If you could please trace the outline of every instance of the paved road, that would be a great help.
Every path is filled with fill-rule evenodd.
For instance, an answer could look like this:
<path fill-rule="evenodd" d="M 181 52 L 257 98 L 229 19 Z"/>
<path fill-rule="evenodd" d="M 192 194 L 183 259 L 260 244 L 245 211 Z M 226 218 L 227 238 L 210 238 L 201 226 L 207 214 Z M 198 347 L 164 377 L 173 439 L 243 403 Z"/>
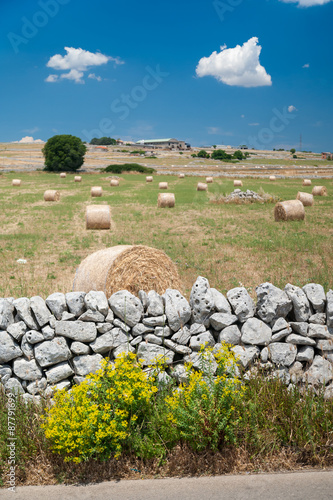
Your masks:
<path fill-rule="evenodd" d="M 83 486 L 32 486 L 16 488 L 16 493 L 4 489 L 0 489 L 0 496 L 1 500 L 13 499 L 18 500 L 174 500 L 289 500 L 333 500 L 333 471 L 285 473 L 281 474 L 269 474 L 230 476 L 203 477 L 197 478 L 141 480 L 128 480 L 105 482 L 98 484 Z"/>

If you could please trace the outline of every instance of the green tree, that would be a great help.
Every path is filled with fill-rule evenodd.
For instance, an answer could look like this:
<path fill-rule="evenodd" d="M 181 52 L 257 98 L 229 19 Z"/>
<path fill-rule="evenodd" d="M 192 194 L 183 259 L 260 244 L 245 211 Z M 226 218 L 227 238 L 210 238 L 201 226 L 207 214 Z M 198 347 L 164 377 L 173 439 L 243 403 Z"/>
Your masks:
<path fill-rule="evenodd" d="M 116 145 L 117 143 L 117 142 L 114 138 L 108 137 L 102 137 L 100 138 L 93 138 L 90 142 L 91 145 Z"/>
<path fill-rule="evenodd" d="M 203 158 L 210 158 L 209 152 L 208 154 L 205 150 L 200 150 L 197 155 L 198 157 Z"/>
<path fill-rule="evenodd" d="M 231 160 L 232 158 L 232 156 L 231 155 L 226 153 L 225 151 L 221 149 L 217 149 L 212 152 L 211 158 L 217 160 Z"/>
<path fill-rule="evenodd" d="M 45 166 L 44 170 L 49 171 L 76 171 L 82 166 L 87 148 L 80 138 L 70 135 L 55 135 L 48 140 L 42 150 L 45 160 Z"/>
<path fill-rule="evenodd" d="M 290 153 L 293 154 L 295 154 L 296 151 L 293 147 L 291 150 L 290 148 Z"/>
<path fill-rule="evenodd" d="M 236 150 L 234 153 L 234 155 L 233 155 L 235 159 L 242 160 L 246 158 L 245 154 L 244 156 L 243 154 L 240 150 Z"/>

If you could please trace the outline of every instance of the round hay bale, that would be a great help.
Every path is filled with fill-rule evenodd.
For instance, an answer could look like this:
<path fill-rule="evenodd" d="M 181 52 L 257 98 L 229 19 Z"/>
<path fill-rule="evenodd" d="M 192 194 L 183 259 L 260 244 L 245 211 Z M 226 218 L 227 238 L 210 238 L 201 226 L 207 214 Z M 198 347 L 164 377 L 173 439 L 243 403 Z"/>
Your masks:
<path fill-rule="evenodd" d="M 94 197 L 101 197 L 103 193 L 102 187 L 98 186 L 95 186 L 91 188 L 91 196 Z"/>
<path fill-rule="evenodd" d="M 110 229 L 111 225 L 111 216 L 110 207 L 107 205 L 91 205 L 86 207 L 86 229 L 100 229 L 98 230 L 106 229 Z"/>
<path fill-rule="evenodd" d="M 158 208 L 171 208 L 175 206 L 175 195 L 172 193 L 159 193 L 158 196 Z"/>
<path fill-rule="evenodd" d="M 206 177 L 206 183 L 208 184 L 209 183 L 213 183 L 213 177 Z"/>
<path fill-rule="evenodd" d="M 305 211 L 303 203 L 299 200 L 289 200 L 277 203 L 275 207 L 274 212 L 275 221 L 285 221 L 300 220 L 304 220 L 305 215 Z"/>
<path fill-rule="evenodd" d="M 44 200 L 47 201 L 59 201 L 60 199 L 60 192 L 55 190 L 46 190 L 44 193 Z"/>
<path fill-rule="evenodd" d="M 111 179 L 110 184 L 111 187 L 114 187 L 119 186 L 119 180 L 115 179 Z"/>
<path fill-rule="evenodd" d="M 179 174 L 179 178 L 185 178 L 185 174 L 181 173 Z"/>
<path fill-rule="evenodd" d="M 21 180 L 19 179 L 13 179 L 12 182 L 12 186 L 20 186 L 21 184 Z"/>
<path fill-rule="evenodd" d="M 301 201 L 304 206 L 312 206 L 314 203 L 314 199 L 312 194 L 303 192 L 298 192 L 296 198 L 296 199 Z"/>
<path fill-rule="evenodd" d="M 60 173 L 60 178 L 66 178 L 67 174 L 65 172 L 61 172 L 63 173 Z"/>
<path fill-rule="evenodd" d="M 151 176 L 147 176 L 146 178 L 146 182 L 149 183 L 149 182 L 153 182 L 153 177 Z"/>
<path fill-rule="evenodd" d="M 313 196 L 327 196 L 327 188 L 324 186 L 314 186 L 312 192 Z"/>
<path fill-rule="evenodd" d="M 160 182 L 159 185 L 159 189 L 168 189 L 168 182 Z"/>
<path fill-rule="evenodd" d="M 207 184 L 199 182 L 197 185 L 197 191 L 207 191 L 208 189 L 208 188 Z"/>
<path fill-rule="evenodd" d="M 91 290 L 104 291 L 108 298 L 114 293 L 120 290 L 127 290 L 136 295 L 141 290 L 147 291 L 154 290 L 160 294 L 164 294 L 167 288 L 181 290 L 181 283 L 177 269 L 175 265 L 172 261 L 163 251 L 142 245 L 120 245 L 95 252 L 82 261 L 76 272 L 73 285 L 73 291 L 82 291 L 87 292 Z"/>
<path fill-rule="evenodd" d="M 242 187 L 243 185 L 242 181 L 240 180 L 235 180 L 233 181 L 234 187 Z"/>
<path fill-rule="evenodd" d="M 275 181 L 276 179 L 277 178 L 273 175 L 269 177 L 270 182 L 271 181 Z"/>
<path fill-rule="evenodd" d="M 74 182 L 81 182 L 82 179 L 81 176 L 75 176 L 74 178 Z"/>
<path fill-rule="evenodd" d="M 302 185 L 305 186 L 310 186 L 312 183 L 310 179 L 303 179 L 303 181 Z"/>

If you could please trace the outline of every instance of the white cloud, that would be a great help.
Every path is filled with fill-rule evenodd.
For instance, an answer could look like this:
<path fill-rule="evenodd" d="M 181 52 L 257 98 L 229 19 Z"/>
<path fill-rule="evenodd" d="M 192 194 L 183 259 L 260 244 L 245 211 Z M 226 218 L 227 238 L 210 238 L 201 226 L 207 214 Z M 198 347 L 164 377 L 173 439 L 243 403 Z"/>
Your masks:
<path fill-rule="evenodd" d="M 258 126 L 261 124 L 256 122 L 254 123 L 250 123 L 247 125 L 252 126 Z"/>
<path fill-rule="evenodd" d="M 310 66 L 311 65 L 307 63 L 303 65 L 302 68 L 309 68 Z"/>
<path fill-rule="evenodd" d="M 214 51 L 209 57 L 203 57 L 199 62 L 196 69 L 196 73 L 198 77 L 211 76 L 224 83 L 231 86 L 253 87 L 264 86 L 268 86 L 272 85 L 271 77 L 260 63 L 259 58 L 262 48 L 258 43 L 258 37 L 253 37 L 246 42 L 242 46 L 238 45 L 236 47 L 228 49 L 224 46 L 221 47 L 221 52 Z"/>
<path fill-rule="evenodd" d="M 21 131 L 28 133 L 33 134 L 40 130 L 39 127 L 35 127 L 31 129 L 24 129 Z"/>
<path fill-rule="evenodd" d="M 88 78 L 97 80 L 97 81 L 101 82 L 102 80 L 103 79 L 99 76 L 96 76 L 95 73 L 90 73 L 88 76 Z"/>
<path fill-rule="evenodd" d="M 54 74 L 50 74 L 45 80 L 46 82 L 50 82 L 52 83 L 57 81 L 58 79 L 58 75 Z"/>
<path fill-rule="evenodd" d="M 245 118 L 245 115 L 243 114 L 242 113 L 241 118 Z"/>
<path fill-rule="evenodd" d="M 29 136 L 25 136 L 27 137 L 23 137 L 21 140 L 17 141 L 12 141 L 15 143 L 43 143 L 45 142 L 39 139 L 34 140 L 33 137 Z"/>
<path fill-rule="evenodd" d="M 332 1 L 333 1 L 333 0 L 279 0 L 285 3 L 297 3 L 299 7 L 303 7 L 320 6 L 328 3 Z"/>
<path fill-rule="evenodd" d="M 94 53 L 81 49 L 81 48 L 65 47 L 66 55 L 56 54 L 50 58 L 47 64 L 47 67 L 61 71 L 69 71 L 60 75 L 60 77 L 56 74 L 52 74 L 47 77 L 45 81 L 54 83 L 60 79 L 65 79 L 72 80 L 76 83 L 84 83 L 83 77 L 88 68 L 105 64 L 112 60 L 116 66 L 125 63 L 118 57 L 113 57 L 105 55 L 99 52 Z M 90 74 L 94 77 L 88 76 L 91 78 L 95 78 L 94 72 Z M 95 77 L 99 82 L 100 77 Z"/>
<path fill-rule="evenodd" d="M 288 112 L 291 113 L 294 111 L 297 111 L 296 107 L 292 105 L 288 106 Z"/>

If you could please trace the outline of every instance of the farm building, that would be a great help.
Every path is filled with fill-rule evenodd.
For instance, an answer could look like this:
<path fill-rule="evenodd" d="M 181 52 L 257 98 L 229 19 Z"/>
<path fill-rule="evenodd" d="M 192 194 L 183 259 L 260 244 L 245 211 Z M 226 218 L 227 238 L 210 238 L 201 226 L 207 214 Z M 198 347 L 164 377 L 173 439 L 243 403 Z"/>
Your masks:
<path fill-rule="evenodd" d="M 181 150 L 186 150 L 191 149 L 191 148 L 190 144 L 178 140 L 173 138 L 168 138 L 170 139 L 163 139 L 143 140 L 137 141 L 136 145 L 137 144 L 144 147 L 148 147 L 156 149 L 160 149 Z"/>
<path fill-rule="evenodd" d="M 333 153 L 327 152 L 322 152 L 322 159 L 332 160 L 333 156 Z"/>

